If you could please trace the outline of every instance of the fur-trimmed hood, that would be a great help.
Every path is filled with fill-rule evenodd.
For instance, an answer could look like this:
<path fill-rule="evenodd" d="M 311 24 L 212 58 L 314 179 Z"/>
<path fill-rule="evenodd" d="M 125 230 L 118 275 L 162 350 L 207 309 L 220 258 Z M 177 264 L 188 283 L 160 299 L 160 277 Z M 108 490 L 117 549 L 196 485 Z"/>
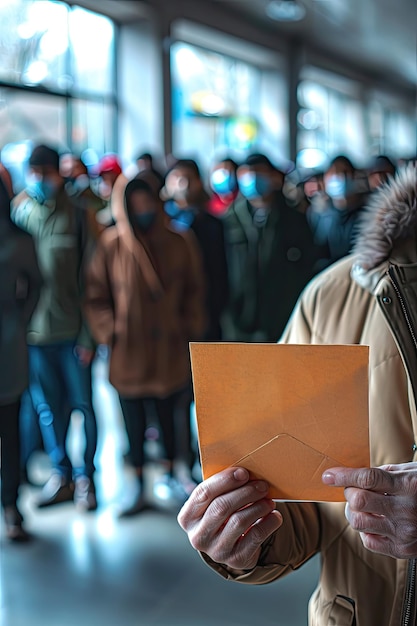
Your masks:
<path fill-rule="evenodd" d="M 374 193 L 370 200 L 363 217 L 358 238 L 353 253 L 355 258 L 351 273 L 354 280 L 372 292 L 381 276 L 386 270 L 390 259 L 396 249 L 407 241 L 413 240 L 417 242 L 417 169 L 413 163 L 401 168 L 380 190 Z M 417 243 L 414 245 L 417 254 Z"/>
<path fill-rule="evenodd" d="M 376 192 L 371 198 L 362 222 L 360 232 L 354 251 L 358 263 L 363 269 L 371 270 L 384 261 L 388 259 L 397 242 L 417 235 L 417 167 L 411 164 L 402 169 Z"/>

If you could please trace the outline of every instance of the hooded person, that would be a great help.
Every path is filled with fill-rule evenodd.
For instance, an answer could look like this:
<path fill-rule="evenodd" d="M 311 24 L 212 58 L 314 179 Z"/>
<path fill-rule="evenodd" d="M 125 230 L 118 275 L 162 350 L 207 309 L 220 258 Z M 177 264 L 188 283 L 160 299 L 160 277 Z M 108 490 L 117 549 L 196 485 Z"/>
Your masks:
<path fill-rule="evenodd" d="M 14 541 L 23 541 L 29 538 L 23 526 L 23 518 L 17 505 L 20 479 L 20 447 L 19 414 L 21 397 L 29 382 L 28 361 L 28 353 L 26 339 L 27 326 L 39 299 L 42 281 L 32 237 L 13 224 L 10 217 L 11 186 L 9 177 L 3 179 L 5 169 L 0 168 L 0 308 L 1 315 L 0 332 L 0 436 L 2 445 L 1 462 L 1 492 L 0 497 L 3 510 L 7 537 Z"/>
<path fill-rule="evenodd" d="M 182 393 L 190 387 L 189 341 L 201 339 L 205 329 L 204 299 L 205 287 L 198 247 L 190 233 L 180 234 L 172 232 L 159 205 L 160 200 L 147 181 L 139 179 L 129 181 L 122 175 L 116 181 L 112 196 L 112 206 L 116 224 L 102 234 L 87 272 L 85 310 L 92 333 L 99 344 L 108 346 L 110 350 L 109 380 L 118 392 L 130 448 L 129 457 L 137 476 L 137 492 L 133 501 L 122 507 L 121 516 L 129 516 L 140 512 L 147 505 L 144 481 L 144 447 L 147 422 L 147 406 L 150 400 L 155 406 L 167 458 L 165 480 L 168 487 L 178 487 L 174 477 L 174 465 L 184 448 L 190 446 L 190 423 L 179 424 L 179 434 L 176 429 L 174 414 Z M 187 440 L 180 450 L 176 440 L 182 434 Z"/>

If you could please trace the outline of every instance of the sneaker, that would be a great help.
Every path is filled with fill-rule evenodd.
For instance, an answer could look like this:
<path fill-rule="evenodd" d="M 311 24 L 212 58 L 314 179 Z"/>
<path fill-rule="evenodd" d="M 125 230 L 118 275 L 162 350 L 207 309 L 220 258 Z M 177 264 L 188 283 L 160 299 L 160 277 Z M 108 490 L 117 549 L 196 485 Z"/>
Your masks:
<path fill-rule="evenodd" d="M 188 495 L 183 486 L 177 479 L 169 475 L 164 475 L 155 481 L 153 491 L 156 498 L 162 502 L 173 503 L 183 505 L 188 498 Z"/>
<path fill-rule="evenodd" d="M 21 543 L 29 541 L 31 537 L 23 527 L 23 518 L 16 506 L 9 506 L 4 508 L 4 517 L 6 529 L 6 535 L 9 540 L 15 542 Z"/>
<path fill-rule="evenodd" d="M 142 492 L 140 491 L 131 505 L 121 511 L 118 516 L 121 519 L 137 515 L 145 510 L 149 508 L 149 506 L 146 501 Z"/>
<path fill-rule="evenodd" d="M 93 511 L 97 509 L 97 503 L 95 486 L 93 480 L 85 476 L 80 476 L 75 479 L 74 498 L 74 502 L 77 508 L 87 511 Z"/>
<path fill-rule="evenodd" d="M 53 473 L 43 488 L 37 503 L 37 508 L 44 508 L 56 504 L 73 500 L 74 496 L 74 490 L 72 484 L 67 481 L 63 476 L 57 473 Z"/>

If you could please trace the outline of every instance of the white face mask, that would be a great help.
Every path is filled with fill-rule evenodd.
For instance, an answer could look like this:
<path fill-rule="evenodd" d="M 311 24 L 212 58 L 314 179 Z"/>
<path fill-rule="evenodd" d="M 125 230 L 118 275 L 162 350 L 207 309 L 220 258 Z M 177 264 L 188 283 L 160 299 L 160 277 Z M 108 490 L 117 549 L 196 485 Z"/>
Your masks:
<path fill-rule="evenodd" d="M 329 177 L 325 180 L 325 190 L 328 196 L 333 199 L 335 198 L 338 199 L 346 197 L 347 185 L 346 176 L 342 175 L 336 175 L 336 174 Z"/>

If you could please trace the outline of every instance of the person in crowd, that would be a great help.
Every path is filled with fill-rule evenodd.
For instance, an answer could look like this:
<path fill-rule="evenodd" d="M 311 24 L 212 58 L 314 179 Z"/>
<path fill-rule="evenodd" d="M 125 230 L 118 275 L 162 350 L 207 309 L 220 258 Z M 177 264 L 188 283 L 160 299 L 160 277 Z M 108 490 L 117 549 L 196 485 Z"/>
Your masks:
<path fill-rule="evenodd" d="M 94 459 L 97 443 L 97 424 L 92 402 L 91 367 L 94 354 L 94 344 L 84 323 L 81 310 L 85 251 L 88 247 L 88 233 L 84 210 L 76 205 L 65 189 L 64 181 L 59 171 L 59 153 L 47 145 L 38 145 L 33 149 L 29 161 L 33 179 L 31 184 L 13 200 L 12 217 L 16 224 L 33 235 L 44 281 L 40 299 L 28 328 L 30 379 L 29 391 L 38 419 L 46 451 L 49 455 L 53 470 L 52 475 L 45 485 L 38 501 L 38 506 L 43 507 L 73 499 L 78 507 L 93 511 L 97 506 L 93 475 L 95 471 Z M 81 410 L 84 417 L 85 447 L 82 467 L 72 467 L 66 448 L 66 441 L 72 410 Z"/>
<path fill-rule="evenodd" d="M 223 217 L 228 265 L 230 291 L 229 304 L 223 321 L 225 338 L 232 341 L 277 341 L 288 319 L 299 293 L 313 274 L 316 256 L 312 235 L 304 215 L 288 207 L 282 193 L 284 174 L 276 168 L 264 154 L 253 154 L 237 169 L 237 177 L 241 195 Z"/>
<path fill-rule="evenodd" d="M 379 155 L 373 159 L 367 171 L 367 174 L 369 189 L 372 192 L 380 188 L 380 186 L 387 182 L 388 178 L 395 176 L 396 168 L 393 162 L 386 155 Z"/>
<path fill-rule="evenodd" d="M 66 178 L 65 190 L 77 206 L 85 211 L 85 215 L 88 225 L 88 231 L 95 242 L 106 227 L 102 222 L 106 220 L 100 220 L 100 211 L 106 208 L 106 202 L 93 191 L 90 185 L 90 179 L 87 167 L 80 158 L 72 155 L 71 161 L 68 165 L 68 172 Z"/>
<path fill-rule="evenodd" d="M 210 187 L 212 194 L 209 200 L 208 207 L 209 212 L 216 216 L 220 217 L 225 214 L 231 205 L 235 202 L 239 192 L 237 177 L 238 164 L 231 158 L 227 156 L 219 160 L 215 161 L 212 167 L 209 180 Z"/>
<path fill-rule="evenodd" d="M 98 194 L 105 202 L 105 208 L 101 210 L 96 219 L 106 227 L 114 225 L 114 218 L 112 214 L 111 197 L 114 184 L 118 177 L 122 172 L 122 167 L 120 159 L 115 153 L 106 153 L 99 161 L 97 165 L 91 169 L 92 176 L 98 177 L 100 181 L 98 185 Z"/>
<path fill-rule="evenodd" d="M 139 154 L 136 158 L 136 163 L 138 170 L 139 174 L 144 173 L 148 173 L 152 174 L 154 178 L 158 181 L 159 189 L 162 189 L 164 182 L 164 178 L 160 171 L 155 166 L 154 159 L 152 154 L 148 152 L 144 152 Z"/>
<path fill-rule="evenodd" d="M 222 339 L 221 319 L 227 303 L 228 294 L 227 263 L 225 249 L 224 231 L 222 222 L 208 212 L 208 205 L 209 197 L 204 188 L 199 168 L 196 162 L 191 159 L 181 159 L 174 164 L 167 174 L 161 196 L 166 200 L 164 207 L 173 228 L 179 232 L 192 231 L 197 239 L 201 251 L 207 291 L 206 303 L 208 314 L 208 324 L 204 339 L 208 341 L 217 341 Z"/>
<path fill-rule="evenodd" d="M 312 281 L 301 296 L 281 341 L 294 344 L 361 344 L 370 346 L 369 387 L 371 468 L 331 468 L 322 475 L 324 484 L 345 487 L 346 503 L 274 502 L 266 498 L 268 485 L 261 481 L 251 481 L 245 468 L 230 468 L 212 477 L 197 487 L 179 515 L 179 523 L 188 534 L 193 547 L 201 551 L 206 562 L 226 579 L 252 584 L 268 583 L 299 567 L 315 554 L 321 553 L 320 583 L 309 604 L 309 624 L 354 624 L 358 626 L 416 624 L 417 506 L 417 454 L 415 413 L 417 386 L 416 333 L 417 175 L 416 166 L 409 166 L 372 196 L 369 209 L 358 238 L 354 253 L 328 268 Z"/>
<path fill-rule="evenodd" d="M 352 249 L 354 245 L 367 196 L 367 189 L 366 192 L 352 163 L 346 156 L 340 155 L 333 159 L 323 176 L 323 182 L 324 190 L 314 196 L 307 211 L 307 218 L 314 235 L 315 241 L 318 245 L 327 245 L 329 249 L 329 264 L 347 255 Z"/>
<path fill-rule="evenodd" d="M 26 337 L 27 326 L 39 299 L 42 281 L 32 237 L 14 225 L 10 218 L 10 203 L 12 195 L 11 181 L 4 166 L 0 166 L 0 369 L 1 373 L 0 384 L 1 489 L 0 498 L 4 516 L 6 535 L 11 541 L 24 541 L 30 538 L 24 527 L 22 514 L 18 507 L 18 500 L 20 481 L 20 446 L 19 417 L 20 401 L 23 393 L 28 384 L 28 359 Z"/>
<path fill-rule="evenodd" d="M 147 505 L 144 478 L 145 453 L 144 449 L 147 420 L 146 404 L 152 402 L 156 409 L 167 459 L 166 485 L 177 488 L 178 482 L 174 466 L 179 457 L 182 432 L 178 432 L 175 413 L 182 394 L 190 385 L 189 341 L 202 339 L 205 330 L 204 281 L 198 246 L 190 234 L 185 235 L 173 232 L 167 224 L 162 210 L 158 208 L 159 198 L 148 182 L 136 178 L 129 181 L 122 175 L 115 184 L 112 200 L 117 224 L 105 232 L 99 242 L 88 271 L 85 308 L 90 327 L 98 344 L 110 346 L 110 381 L 118 392 L 130 447 L 129 458 L 135 469 L 137 480 L 137 493 L 133 502 L 120 513 L 123 517 L 139 513 Z M 190 491 L 190 487 L 183 483 L 182 502 Z"/>

